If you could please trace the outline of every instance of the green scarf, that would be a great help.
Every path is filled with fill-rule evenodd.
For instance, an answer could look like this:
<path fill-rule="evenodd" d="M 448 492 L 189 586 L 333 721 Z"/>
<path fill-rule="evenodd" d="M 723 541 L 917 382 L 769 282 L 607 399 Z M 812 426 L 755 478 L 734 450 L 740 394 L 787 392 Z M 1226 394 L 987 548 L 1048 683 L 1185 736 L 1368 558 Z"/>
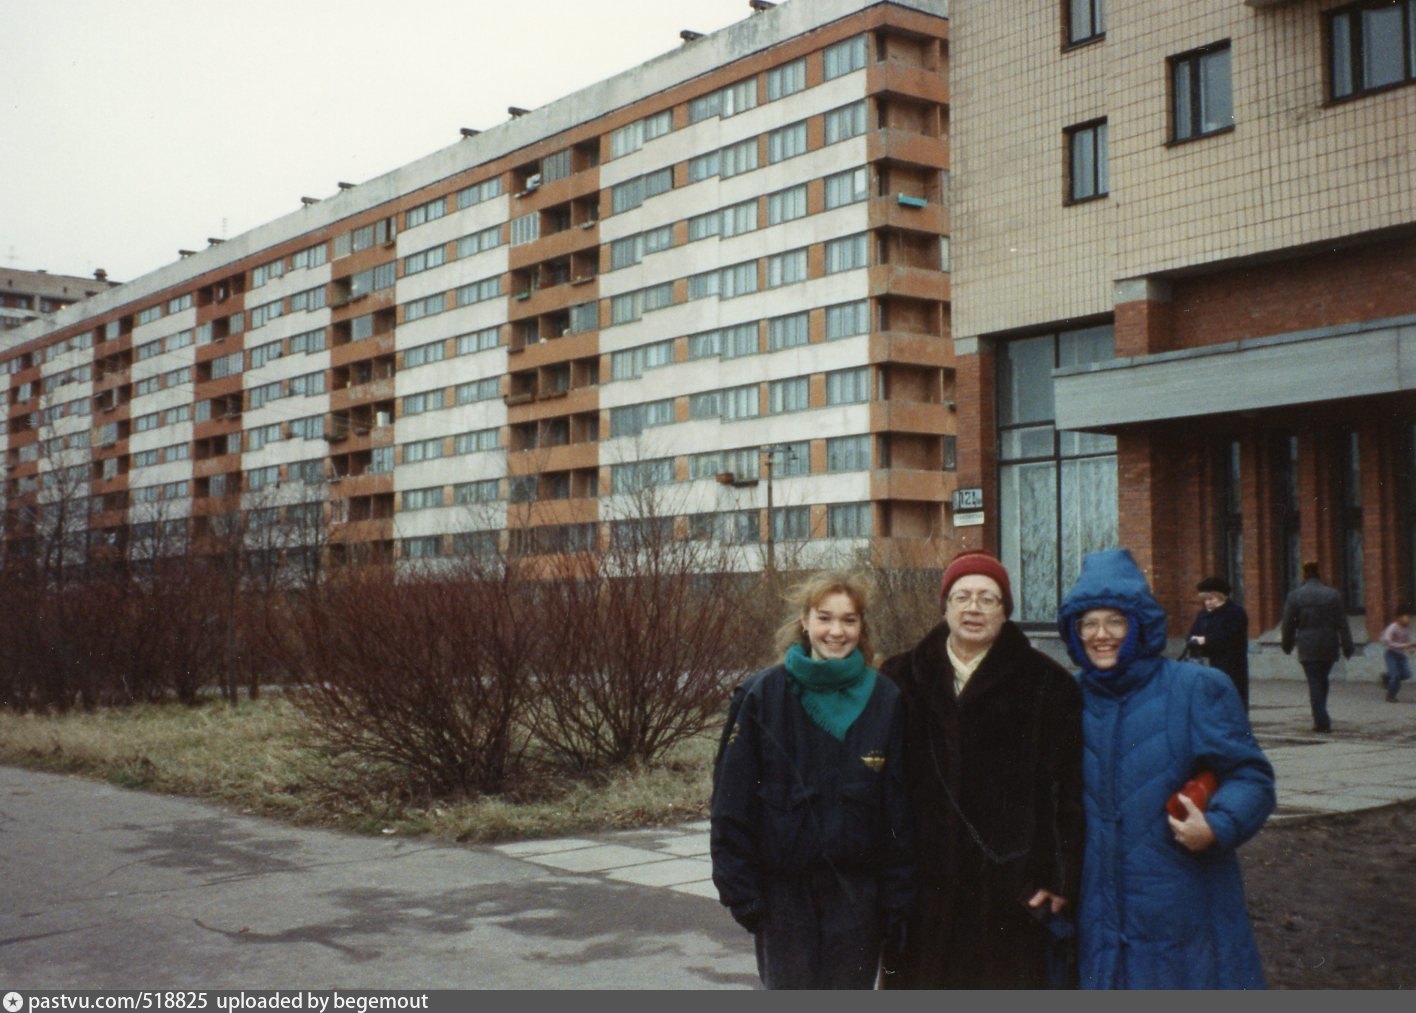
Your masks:
<path fill-rule="evenodd" d="M 839 741 L 843 741 L 847 731 L 863 711 L 873 692 L 877 675 L 875 670 L 867 666 L 859 648 L 843 659 L 815 659 L 809 656 L 799 644 L 792 644 L 786 653 L 785 666 L 791 678 L 790 684 L 813 723 Z"/>

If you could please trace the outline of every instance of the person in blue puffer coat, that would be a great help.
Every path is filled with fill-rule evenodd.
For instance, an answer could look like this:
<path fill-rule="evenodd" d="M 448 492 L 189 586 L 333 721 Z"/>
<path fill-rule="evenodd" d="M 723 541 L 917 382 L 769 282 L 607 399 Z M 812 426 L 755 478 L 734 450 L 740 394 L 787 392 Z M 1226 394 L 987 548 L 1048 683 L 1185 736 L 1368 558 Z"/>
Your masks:
<path fill-rule="evenodd" d="M 1128 549 L 1115 549 L 1086 555 L 1080 576 L 1059 607 L 1057 627 L 1079 672 L 1083 695 L 1083 776 L 1086 829 L 1077 936 L 1081 987 L 1099 989 L 1264 988 L 1265 980 L 1244 897 L 1236 849 L 1259 830 L 1276 803 L 1274 771 L 1258 745 L 1235 687 L 1223 671 L 1164 658 L 1167 619 Z M 1183 820 L 1166 814 L 1166 801 L 1202 768 L 1217 776 L 1218 787 L 1205 810 L 1185 798 Z"/>

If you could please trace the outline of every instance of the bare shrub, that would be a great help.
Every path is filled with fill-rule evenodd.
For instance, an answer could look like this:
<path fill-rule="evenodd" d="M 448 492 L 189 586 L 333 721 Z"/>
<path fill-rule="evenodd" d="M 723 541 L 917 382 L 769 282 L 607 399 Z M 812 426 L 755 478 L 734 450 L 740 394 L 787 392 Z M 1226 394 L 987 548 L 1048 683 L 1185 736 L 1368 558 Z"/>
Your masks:
<path fill-rule="evenodd" d="M 578 578 L 551 582 L 546 589 L 556 649 L 550 652 L 534 700 L 533 722 L 538 742 L 556 759 L 582 770 L 614 765 L 650 763 L 672 748 L 720 722 L 729 691 L 755 663 L 771 631 L 751 624 L 755 576 L 734 572 L 731 557 L 706 543 L 676 537 L 670 520 L 649 517 L 617 530 L 608 548 L 584 558 Z"/>
<path fill-rule="evenodd" d="M 335 749 L 404 771 L 416 788 L 436 796 L 465 796 L 504 790 L 515 773 L 526 744 L 516 721 L 531 683 L 532 664 L 542 632 L 534 588 L 508 593 L 509 576 L 464 574 L 436 579 L 399 579 L 390 568 L 371 567 L 343 574 L 308 594 L 293 615 L 293 635 L 284 639 L 285 667 L 305 680 L 290 695 L 319 734 Z"/>

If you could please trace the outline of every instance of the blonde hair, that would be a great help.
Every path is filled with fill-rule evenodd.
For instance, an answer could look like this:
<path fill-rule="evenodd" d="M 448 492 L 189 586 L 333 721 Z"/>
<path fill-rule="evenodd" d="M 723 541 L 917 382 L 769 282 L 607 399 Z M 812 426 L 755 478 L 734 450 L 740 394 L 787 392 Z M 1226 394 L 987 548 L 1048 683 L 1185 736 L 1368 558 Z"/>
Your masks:
<path fill-rule="evenodd" d="M 790 588 L 783 597 L 788 606 L 788 614 L 777 632 L 775 643 L 777 657 L 783 657 L 792 644 L 799 644 L 809 655 L 811 650 L 810 642 L 803 627 L 803 621 L 811 610 L 832 594 L 841 593 L 849 596 L 861 619 L 861 629 L 858 647 L 868 665 L 875 666 L 878 660 L 874 654 L 866 616 L 870 589 L 869 581 L 861 575 L 839 571 L 823 571 L 812 575 Z"/>

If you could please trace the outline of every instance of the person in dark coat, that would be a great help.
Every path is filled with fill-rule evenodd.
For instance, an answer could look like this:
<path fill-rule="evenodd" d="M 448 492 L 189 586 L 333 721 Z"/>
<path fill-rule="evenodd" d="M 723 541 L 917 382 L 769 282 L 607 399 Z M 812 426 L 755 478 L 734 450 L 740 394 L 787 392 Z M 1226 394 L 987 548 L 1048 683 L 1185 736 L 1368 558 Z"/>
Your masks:
<path fill-rule="evenodd" d="M 715 763 L 710 832 L 713 879 L 721 900 L 736 921 L 755 936 L 758 973 L 767 989 L 871 988 L 876 984 L 883 941 L 902 932 L 913 898 L 914 863 L 902 757 L 903 725 L 898 691 L 866 662 L 874 658 L 865 621 L 866 593 L 862 583 L 847 575 L 827 573 L 810 578 L 791 593 L 792 613 L 777 637 L 785 661 L 754 674 L 734 692 Z"/>
<path fill-rule="evenodd" d="M 1165 658 L 1167 619 L 1128 550 L 1116 549 L 1086 554 L 1081 574 L 1058 608 L 1058 629 L 1079 669 L 1084 701 L 1086 839 L 1077 932 L 1081 986 L 1096 989 L 1248 989 L 1265 987 L 1262 964 L 1249 920 L 1236 850 L 1259 830 L 1276 804 L 1274 771 L 1258 745 L 1232 682 L 1217 669 Z M 1166 812 L 1170 797 L 1203 769 L 1214 775 L 1218 783 L 1204 810 L 1187 796 L 1180 804 L 1181 819 Z"/>
<path fill-rule="evenodd" d="M 888 952 L 881 981 L 884 988 L 1040 988 L 1070 984 L 1065 974 L 1071 929 L 1070 906 L 1079 888 L 1082 840 L 1080 691 L 1063 667 L 1035 649 L 1010 617 L 1013 606 L 1009 575 L 998 559 L 980 551 L 958 555 L 946 569 L 940 593 L 945 618 L 911 650 L 888 659 L 880 673 L 899 687 L 907 711 L 904 746 L 910 803 L 915 817 L 919 887 L 915 909 L 899 952 Z"/>
<path fill-rule="evenodd" d="M 1354 645 L 1340 592 L 1319 580 L 1319 565 L 1315 560 L 1303 563 L 1303 583 L 1288 594 L 1283 608 L 1281 624 L 1281 644 L 1284 654 L 1291 654 L 1295 646 L 1308 684 L 1314 732 L 1331 732 L 1331 720 L 1327 707 L 1330 673 L 1340 650 L 1343 658 L 1350 658 L 1354 652 Z"/>
<path fill-rule="evenodd" d="M 1200 581 L 1196 587 L 1203 607 L 1195 618 L 1188 635 L 1189 655 L 1203 657 L 1213 667 L 1225 672 L 1233 682 L 1247 712 L 1249 705 L 1248 645 L 1248 617 L 1244 609 L 1231 599 L 1232 587 L 1223 577 L 1213 576 Z"/>

